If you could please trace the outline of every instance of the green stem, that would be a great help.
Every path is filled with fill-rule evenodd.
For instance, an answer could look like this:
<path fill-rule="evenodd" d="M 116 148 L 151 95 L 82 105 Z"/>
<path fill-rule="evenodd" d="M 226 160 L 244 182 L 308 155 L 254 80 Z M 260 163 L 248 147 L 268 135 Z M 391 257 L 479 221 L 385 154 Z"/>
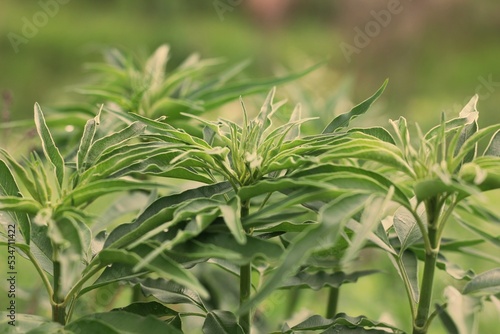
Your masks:
<path fill-rule="evenodd" d="M 439 251 L 440 239 L 438 229 L 439 215 L 441 208 L 436 205 L 435 199 L 429 201 L 426 206 L 426 209 L 428 217 L 428 234 L 430 245 L 430 249 L 426 247 L 426 252 L 424 265 L 424 269 L 416 318 L 415 318 L 413 326 L 413 334 L 426 334 L 429 326 L 429 310 L 430 312 L 433 285 L 437 256 Z M 441 222 L 442 225 L 445 222 Z"/>
<path fill-rule="evenodd" d="M 252 273 L 251 262 L 241 266 L 240 269 L 240 307 L 249 300 L 251 293 L 251 275 Z M 249 310 L 239 316 L 239 323 L 243 330 L 245 334 L 249 334 L 251 326 L 251 311 Z M 242 203 L 241 212 L 241 218 L 247 216 L 249 212 L 249 202 L 247 201 Z"/>
<path fill-rule="evenodd" d="M 60 295 L 60 290 L 61 270 L 59 261 L 55 260 L 53 263 L 54 290 L 52 298 L 54 302 L 52 306 L 52 320 L 61 324 L 61 325 L 65 325 L 66 319 L 66 312 L 65 305 L 62 305 L 63 299 Z"/>
<path fill-rule="evenodd" d="M 326 317 L 331 319 L 332 318 L 337 314 L 337 308 L 339 296 L 340 288 L 338 287 L 331 287 L 329 291 L 328 302 L 327 308 Z"/>

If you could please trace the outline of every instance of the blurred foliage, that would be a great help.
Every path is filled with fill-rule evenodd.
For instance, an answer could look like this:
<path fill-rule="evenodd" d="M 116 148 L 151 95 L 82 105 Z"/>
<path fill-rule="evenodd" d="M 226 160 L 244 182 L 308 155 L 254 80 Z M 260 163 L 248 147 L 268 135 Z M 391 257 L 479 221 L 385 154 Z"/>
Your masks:
<path fill-rule="evenodd" d="M 464 1 L 443 1 L 438 4 L 428 1 L 408 3 L 401 2 L 403 9 L 359 54 L 354 54 L 350 63 L 346 61 L 339 46 L 341 42 L 353 44 L 356 26 L 362 29 L 374 18 L 370 15 L 371 6 L 376 12 L 387 7 L 379 1 L 373 1 L 369 7 L 365 0 L 355 4 L 343 2 L 333 4 L 319 0 L 304 2 L 293 1 L 289 9 L 278 22 L 270 25 L 266 16 L 252 8 L 249 4 L 257 1 L 245 1 L 219 15 L 212 1 L 159 1 L 134 2 L 119 0 L 102 2 L 92 1 L 62 3 L 56 15 L 15 53 L 7 35 L 13 33 L 21 34 L 24 18 L 30 21 L 41 8 L 38 1 L 24 1 L 4 0 L 0 5 L 0 59 L 0 91 L 9 90 L 13 96 L 11 110 L 13 119 L 29 118 L 34 100 L 43 104 L 61 104 L 82 97 L 63 91 L 67 86 L 81 83 L 87 75 L 82 69 L 82 64 L 100 59 L 99 50 L 104 46 L 118 46 L 147 55 L 164 42 L 173 46 L 171 65 L 175 66 L 196 50 L 205 58 L 224 56 L 232 64 L 251 57 L 254 61 L 248 70 L 261 78 L 275 74 L 278 64 L 290 68 L 304 68 L 303 63 L 316 63 L 328 57 L 329 63 L 327 70 L 330 74 L 324 82 L 314 82 L 315 89 L 333 93 L 339 79 L 350 73 L 354 78 L 353 101 L 369 94 L 378 83 L 389 77 L 392 83 L 386 92 L 384 109 L 392 117 L 402 114 L 413 120 L 429 124 L 438 120 L 441 112 L 456 113 L 467 100 L 478 90 L 480 97 L 479 105 L 482 110 L 492 110 L 491 114 L 483 116 L 482 122 L 489 124 L 500 120 L 500 115 L 493 112 L 500 101 L 500 68 L 496 65 L 500 49 L 497 38 L 500 27 L 498 4 L 495 0 L 483 0 L 480 6 Z"/>
<path fill-rule="evenodd" d="M 349 108 L 346 96 L 358 101 L 389 76 L 391 82 L 375 111 L 383 110 L 389 117 L 406 116 L 410 122 L 419 121 L 423 128 L 438 121 L 441 113 L 454 114 L 477 92 L 482 125 L 500 122 L 500 114 L 496 113 L 500 100 L 500 78 L 498 33 L 500 29 L 500 6 L 496 0 L 483 0 L 480 5 L 465 1 L 442 1 L 442 6 L 429 1 L 403 3 L 405 9 L 358 54 L 354 54 L 350 63 L 346 61 L 339 46 L 340 42 L 353 43 L 356 27 L 364 28 L 373 18 L 370 14 L 371 7 L 361 7 L 366 1 L 350 6 L 345 2 L 331 2 L 316 0 L 305 2 L 295 1 L 283 20 L 268 25 L 244 3 L 226 12 L 222 21 L 211 1 L 138 1 L 108 0 L 71 1 L 60 7 L 58 13 L 16 52 L 7 37 L 10 32 L 21 34 L 24 18 L 31 20 L 41 9 L 38 1 L 2 0 L 0 4 L 0 115 L 2 123 L 6 118 L 30 120 L 35 100 L 44 105 L 62 105 L 86 100 L 66 88 L 87 82 L 88 75 L 82 64 L 102 60 L 101 51 L 104 47 L 115 46 L 134 51 L 142 59 L 163 43 L 171 44 L 173 50 L 169 64 L 171 70 L 190 54 L 196 51 L 204 58 L 225 57 L 229 65 L 249 58 L 254 60 L 246 71 L 254 77 L 265 78 L 282 72 L 282 67 L 291 70 L 302 69 L 328 58 L 328 66 L 278 92 L 303 105 L 305 114 L 330 119 L 328 112 L 336 114 Z M 397 285 L 388 275 L 383 274 L 347 288 L 340 297 L 347 313 L 354 314 L 363 312 L 373 318 L 384 317 L 377 304 L 366 303 L 358 305 L 352 295 L 367 290 L 366 300 L 386 300 L 387 305 L 398 305 L 399 299 L 384 294 L 384 288 Z M 361 258 L 368 264 L 377 260 L 390 269 L 390 264 L 375 253 L 366 253 Z M 483 261 L 471 258 L 470 263 L 478 273 L 485 265 Z M 38 285 L 22 292 L 35 299 L 40 289 Z M 394 314 L 407 319 L 407 308 L 397 306 Z M 0 147 L 12 133 L 0 128 Z M 23 301 L 22 308 L 28 309 L 37 303 Z M 321 292 L 300 298 L 324 298 Z M 26 139 L 32 138 L 33 133 L 23 129 Z M 388 126 L 377 119 L 374 124 Z M 490 195 L 492 199 L 498 198 L 498 193 Z M 22 145 L 29 145 L 29 140 L 23 140 Z M 383 4 L 373 10 L 383 10 Z M 344 95 L 337 96 L 340 87 Z M 468 231 L 452 231 L 464 234 Z"/>

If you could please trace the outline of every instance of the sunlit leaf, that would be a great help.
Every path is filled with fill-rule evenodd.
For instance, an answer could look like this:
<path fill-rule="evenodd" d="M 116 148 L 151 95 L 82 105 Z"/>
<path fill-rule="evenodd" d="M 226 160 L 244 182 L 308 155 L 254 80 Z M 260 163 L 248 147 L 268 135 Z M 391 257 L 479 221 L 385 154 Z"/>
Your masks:
<path fill-rule="evenodd" d="M 61 187 L 63 183 L 65 164 L 63 158 L 55 144 L 49 129 L 47 127 L 43 113 L 38 103 L 35 103 L 34 112 L 35 110 L 35 122 L 37 130 L 42 142 L 42 146 L 47 159 L 49 160 L 54 167 L 58 182 Z"/>
<path fill-rule="evenodd" d="M 370 107 L 378 98 L 383 92 L 387 86 L 388 80 L 385 80 L 381 87 L 370 97 L 353 108 L 349 112 L 340 115 L 333 119 L 323 131 L 323 133 L 330 133 L 344 128 L 348 126 L 351 121 L 355 118 L 365 113 Z"/>

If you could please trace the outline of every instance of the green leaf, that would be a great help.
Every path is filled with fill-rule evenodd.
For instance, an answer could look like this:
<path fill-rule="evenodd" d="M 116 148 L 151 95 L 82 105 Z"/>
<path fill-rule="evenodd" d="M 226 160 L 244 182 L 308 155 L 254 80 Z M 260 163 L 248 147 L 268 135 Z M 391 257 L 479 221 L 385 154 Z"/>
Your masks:
<path fill-rule="evenodd" d="M 419 293 L 418 267 L 417 256 L 411 251 L 407 250 L 401 254 L 399 261 L 401 261 L 404 271 L 400 272 L 399 268 L 397 268 L 400 275 L 405 275 L 401 277 L 410 284 L 412 296 L 415 303 L 418 302 L 420 294 Z"/>
<path fill-rule="evenodd" d="M 457 134 L 458 138 L 454 151 L 454 155 L 457 155 L 460 150 L 464 144 L 473 134 L 477 132 L 478 128 L 477 120 L 478 114 L 476 108 L 476 104 L 478 100 L 478 96 L 477 93 L 463 109 L 460 113 L 459 117 L 467 119 L 466 123 L 459 134 Z M 477 142 L 462 160 L 462 163 L 466 163 L 473 160 L 477 153 Z"/>
<path fill-rule="evenodd" d="M 465 270 L 461 268 L 457 265 L 451 262 L 440 252 L 437 257 L 436 266 L 438 268 L 445 271 L 449 275 L 457 280 L 464 280 L 469 281 L 475 276 L 473 271 L 469 270 Z M 411 247 L 411 251 L 416 254 L 420 261 L 425 261 L 425 251 L 421 248 L 416 245 L 413 247 Z"/>
<path fill-rule="evenodd" d="M 36 187 L 33 181 L 26 170 L 6 151 L 0 148 L 0 154 L 4 156 L 5 159 L 12 169 L 16 176 L 20 179 L 22 183 L 26 188 L 32 197 L 42 203 L 40 196 L 37 191 Z"/>
<path fill-rule="evenodd" d="M 85 158 L 86 157 L 94 139 L 97 127 L 100 123 L 100 110 L 98 115 L 94 118 L 87 121 L 84 130 L 80 143 L 77 154 L 77 170 L 80 170 L 83 166 Z"/>
<path fill-rule="evenodd" d="M 312 316 L 288 330 L 281 332 L 285 334 L 300 333 L 304 331 L 321 330 L 327 329 L 328 330 L 321 333 L 341 333 L 358 334 L 371 333 L 375 334 L 390 333 L 396 333 L 401 334 L 404 332 L 386 323 L 371 320 L 363 316 L 353 317 L 349 316 L 344 313 L 339 313 L 332 319 L 327 319 L 321 316 L 317 315 Z M 386 328 L 388 331 L 381 330 Z"/>
<path fill-rule="evenodd" d="M 60 293 L 65 296 L 80 277 L 81 273 L 85 267 L 83 263 L 85 258 L 85 251 L 88 249 L 85 244 L 85 238 L 83 228 L 89 229 L 82 223 L 83 227 L 73 219 L 60 219 L 50 223 L 48 227 L 48 236 L 51 240 L 54 246 L 58 248 L 57 256 L 52 258 L 54 262 L 60 263 L 60 272 L 61 276 L 60 285 Z"/>
<path fill-rule="evenodd" d="M 0 196 L 15 196 L 22 197 L 14 178 L 10 170 L 3 160 L 0 160 Z M 24 213 L 20 213 L 12 212 L 14 213 L 9 213 L 19 227 L 21 233 L 24 238 L 26 244 L 29 245 L 31 236 L 31 229 L 29 217 Z"/>
<path fill-rule="evenodd" d="M 198 292 L 203 296 L 207 296 L 208 295 L 204 287 L 199 282 L 193 274 L 184 268 L 165 254 L 161 254 L 145 265 L 143 265 L 144 268 L 157 273 L 163 276 Z M 130 251 L 111 249 L 105 249 L 99 253 L 98 257 L 101 265 L 120 263 L 126 264 L 134 267 L 142 263 L 144 258 L 154 250 L 151 247 L 143 245 Z"/>
<path fill-rule="evenodd" d="M 452 181 L 448 183 L 438 178 L 433 179 L 429 179 L 415 182 L 414 187 L 414 191 L 418 202 L 422 202 L 430 198 L 434 197 L 438 195 L 447 194 L 451 194 L 456 193 L 460 199 L 467 197 L 476 193 L 478 193 L 478 189 L 472 186 L 465 184 L 457 182 Z"/>
<path fill-rule="evenodd" d="M 24 198 L 11 196 L 0 196 L 0 211 L 11 211 L 22 214 L 25 213 L 36 215 L 38 211 L 42 209 L 42 206 L 37 202 L 31 199 Z"/>
<path fill-rule="evenodd" d="M 78 333 L 109 334 L 143 334 L 146 329 L 148 334 L 163 334 L 167 333 L 178 334 L 182 334 L 182 332 L 170 325 L 152 316 L 143 317 L 132 313 L 120 311 L 115 311 L 111 312 L 93 314 L 84 316 L 76 320 L 65 326 L 65 329 Z"/>
<path fill-rule="evenodd" d="M 142 191 L 132 191 L 119 196 L 105 208 L 105 211 L 101 212 L 96 218 L 91 227 L 94 234 L 104 230 L 114 223 L 118 219 L 126 215 L 134 217 L 141 211 L 151 203 L 149 202 L 150 196 Z M 157 197 L 157 193 L 153 192 L 151 195 L 154 201 Z"/>
<path fill-rule="evenodd" d="M 102 155 L 105 150 L 122 145 L 128 140 L 136 137 L 144 131 L 147 126 L 138 122 L 134 122 L 124 129 L 118 132 L 113 133 L 97 140 L 93 143 L 84 159 L 83 166 L 85 168 L 87 168 L 93 164 Z"/>
<path fill-rule="evenodd" d="M 369 236 L 374 236 L 373 232 L 377 227 L 382 219 L 385 217 L 387 208 L 394 193 L 394 188 L 390 188 L 385 198 L 377 197 L 373 196 L 367 199 L 365 206 L 360 219 L 360 223 L 355 231 L 355 235 L 351 240 L 350 245 L 345 252 L 340 264 L 345 266 L 350 262 L 355 260 L 358 256 L 360 251 L 369 239 Z M 385 245 L 382 241 L 381 244 L 385 246 Z"/>
<path fill-rule="evenodd" d="M 493 156 L 500 157 L 500 131 L 499 129 L 492 137 L 487 147 L 484 152 L 483 156 Z"/>
<path fill-rule="evenodd" d="M 500 268 L 496 268 L 491 270 L 487 271 L 476 276 L 464 287 L 463 294 L 467 294 L 492 295 L 500 293 Z"/>
<path fill-rule="evenodd" d="M 201 233 L 220 215 L 220 211 L 218 207 L 218 203 L 203 199 L 197 199 L 186 203 L 180 207 L 175 211 L 173 219 L 161 225 L 145 234 L 126 247 L 134 247 L 138 244 L 144 242 L 165 230 L 170 228 L 178 223 L 187 219 L 188 222 L 184 229 L 178 231 L 174 238 L 168 239 L 150 253 L 145 256 L 141 262 L 134 269 L 139 270 L 146 265 L 165 250 L 170 250 L 175 246 L 195 237 Z"/>
<path fill-rule="evenodd" d="M 467 334 L 475 332 L 476 324 L 476 316 L 481 306 L 481 302 L 479 299 L 464 295 L 461 294 L 458 290 L 451 286 L 447 286 L 444 291 L 444 295 L 447 301 L 447 311 L 457 328 L 459 334 Z"/>
<path fill-rule="evenodd" d="M 407 248 L 419 241 L 422 240 L 422 235 L 417 222 L 415 218 L 411 212 L 407 208 L 401 207 L 395 212 L 393 219 L 393 224 L 398 238 L 400 242 L 400 253 L 404 252 Z M 419 214 L 421 218 L 424 213 L 423 208 L 419 209 Z"/>
<path fill-rule="evenodd" d="M 226 224 L 238 243 L 243 244 L 246 242 L 246 234 L 242 226 L 241 219 L 241 203 L 239 197 L 235 196 L 229 201 L 227 205 L 223 205 L 219 206 L 219 208 Z"/>
<path fill-rule="evenodd" d="M 353 128 L 348 130 L 348 134 L 350 132 L 360 132 L 377 138 L 378 139 L 391 144 L 396 145 L 396 143 L 389 131 L 382 127 L 370 127 L 368 128 Z"/>
<path fill-rule="evenodd" d="M 187 258 L 206 260 L 210 258 L 216 258 L 229 260 L 233 263 L 240 265 L 244 265 L 256 260 L 263 259 L 269 263 L 273 263 L 277 261 L 283 253 L 281 246 L 274 242 L 269 240 L 265 240 L 258 237 L 248 236 L 245 244 L 238 243 L 232 235 L 227 232 L 219 231 L 215 233 L 206 232 L 184 244 L 179 245 L 173 249 L 173 252 L 189 257 Z"/>
<path fill-rule="evenodd" d="M 154 90 L 161 86 L 164 80 L 164 76 L 168 59 L 170 49 L 168 45 L 162 44 L 147 61 L 145 65 L 145 76 L 149 82 L 149 89 Z"/>
<path fill-rule="evenodd" d="M 490 233 L 487 229 L 483 228 L 483 229 L 479 228 L 474 224 L 470 224 L 467 220 L 463 219 L 457 215 L 455 215 L 455 219 L 463 226 L 469 230 L 475 233 L 480 236 L 484 240 L 486 240 L 498 247 L 500 247 L 500 235 L 495 236 Z"/>
<path fill-rule="evenodd" d="M 142 292 L 146 297 L 151 296 L 163 303 L 168 304 L 189 304 L 197 306 L 200 310 L 207 311 L 207 310 L 198 294 L 194 291 L 172 281 L 169 281 L 162 278 L 155 279 L 149 278 L 144 279 L 133 279 L 129 281 L 133 284 L 139 284 Z"/>
<path fill-rule="evenodd" d="M 97 199 L 101 196 L 115 192 L 128 191 L 144 189 L 156 189 L 162 186 L 157 183 L 122 179 L 114 180 L 107 179 L 105 180 L 96 181 L 87 185 L 81 186 L 76 188 L 65 196 L 64 205 L 79 206 L 86 203 L 89 203 Z"/>
<path fill-rule="evenodd" d="M 63 184 L 65 163 L 63 158 L 55 144 L 49 129 L 47 127 L 43 113 L 38 103 L 35 103 L 34 111 L 35 117 L 35 124 L 39 135 L 41 139 L 42 143 L 43 150 L 46 157 L 51 163 L 55 169 L 55 171 L 59 185 L 60 187 Z"/>
<path fill-rule="evenodd" d="M 146 316 L 151 315 L 156 317 L 173 316 L 178 316 L 179 312 L 171 309 L 156 301 L 152 301 L 150 302 L 137 302 L 127 305 L 127 306 L 114 309 L 111 311 L 120 311 L 132 313 L 141 316 Z"/>
<path fill-rule="evenodd" d="M 386 79 L 382 85 L 375 94 L 351 109 L 349 112 L 342 114 L 333 119 L 327 126 L 322 133 L 331 133 L 344 128 L 348 126 L 351 121 L 355 118 L 365 113 L 370 107 L 378 98 L 383 92 L 387 86 L 388 80 Z"/>
<path fill-rule="evenodd" d="M 323 271 L 319 271 L 311 274 L 306 272 L 301 272 L 285 281 L 281 287 L 285 288 L 295 287 L 308 288 L 315 290 L 319 290 L 325 287 L 331 287 L 338 288 L 342 285 L 348 283 L 355 283 L 359 278 L 380 272 L 377 270 L 365 270 L 363 271 L 356 271 L 348 274 L 342 271 L 337 271 L 333 273 L 328 273 Z"/>
<path fill-rule="evenodd" d="M 232 313 L 228 311 L 220 310 L 215 310 L 208 313 L 202 328 L 204 334 L 244 334 L 244 332 L 240 325 L 238 324 L 236 316 Z"/>
<path fill-rule="evenodd" d="M 435 305 L 439 318 L 443 324 L 444 327 L 447 332 L 447 334 L 459 334 L 458 329 L 455 324 L 453 320 L 448 313 L 445 308 L 442 307 L 438 304 Z"/>
<path fill-rule="evenodd" d="M 123 247 L 138 239 L 142 235 L 165 222 L 166 217 L 161 215 L 165 210 L 169 210 L 173 212 L 173 207 L 177 206 L 186 201 L 197 198 L 209 198 L 215 195 L 223 194 L 231 189 L 231 185 L 226 182 L 222 182 L 216 184 L 188 190 L 184 192 L 167 196 L 160 198 L 154 202 L 142 213 L 138 217 L 133 224 L 123 224 L 111 232 L 105 243 L 105 248 L 113 247 L 118 248 Z"/>
<path fill-rule="evenodd" d="M 455 168 L 460 167 L 460 162 L 470 154 L 476 147 L 478 142 L 482 139 L 488 136 L 493 133 L 496 133 L 500 128 L 500 124 L 496 124 L 482 129 L 474 133 L 469 137 L 465 141 L 458 152 L 456 154 L 450 167 Z"/>
<path fill-rule="evenodd" d="M 319 218 L 320 224 L 315 224 L 298 235 L 290 246 L 282 256 L 280 263 L 274 271 L 272 275 L 262 286 L 260 290 L 241 306 L 238 312 L 240 314 L 247 312 L 250 308 L 254 307 L 273 291 L 281 286 L 283 281 L 289 277 L 300 265 L 305 258 L 316 248 L 321 244 L 321 240 L 326 237 L 332 240 L 332 243 L 340 237 L 340 232 L 343 228 L 347 220 L 360 211 L 363 207 L 368 195 L 360 194 L 349 194 L 340 197 L 327 204 L 321 209 Z"/>

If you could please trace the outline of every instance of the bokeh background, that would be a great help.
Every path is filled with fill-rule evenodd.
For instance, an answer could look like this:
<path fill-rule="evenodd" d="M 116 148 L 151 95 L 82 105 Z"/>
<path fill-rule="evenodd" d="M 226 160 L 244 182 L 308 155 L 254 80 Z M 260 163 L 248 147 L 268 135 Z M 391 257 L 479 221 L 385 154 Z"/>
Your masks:
<path fill-rule="evenodd" d="M 195 51 L 205 58 L 223 57 L 230 65 L 249 58 L 253 61 L 244 75 L 257 78 L 275 76 L 285 72 L 297 71 L 326 60 L 326 65 L 295 83 L 278 89 L 279 94 L 294 102 L 302 102 L 312 115 L 339 112 L 331 104 L 340 90 L 347 101 L 359 102 L 373 93 L 387 77 L 390 81 L 388 88 L 376 105 L 370 122 L 388 127 L 388 119 L 404 115 L 411 123 L 419 122 L 424 130 L 439 121 L 442 112 L 453 117 L 474 94 L 479 94 L 480 126 L 500 122 L 500 3 L 496 0 L 467 1 L 463 0 L 352 0 L 336 1 L 314 0 L 231 0 L 181 1 L 149 0 L 145 1 L 99 0 L 0 0 L 0 121 L 31 119 L 34 101 L 44 106 L 57 106 L 86 100 L 71 89 L 86 81 L 88 74 L 84 69 L 85 63 L 103 60 L 101 50 L 106 47 L 120 47 L 140 55 L 148 55 L 163 43 L 170 43 L 172 68 Z M 388 318 L 399 325 L 408 314 L 402 286 L 388 280 L 388 275 L 381 274 L 346 288 L 341 297 L 341 307 L 351 315 L 364 314 L 372 318 L 387 319 L 392 312 L 396 318 Z M 494 328 L 498 314 L 488 309 L 481 316 L 481 323 Z M 282 299 L 279 293 L 266 306 L 267 311 L 279 315 Z M 37 13 L 47 10 L 43 4 L 58 3 L 50 17 L 45 23 Z M 25 312 L 37 310 L 27 289 Z M 367 254 L 367 265 L 377 259 L 388 271 L 392 270 L 383 259 Z M 30 286 L 30 278 L 25 276 L 19 284 Z M 451 282 L 446 276 L 442 276 L 441 287 Z M 397 289 L 398 293 L 383 293 L 388 289 Z M 470 259 L 471 264 L 481 266 Z"/>
<path fill-rule="evenodd" d="M 231 64 L 250 58 L 253 62 L 247 73 L 255 77 L 275 75 L 281 69 L 292 71 L 325 60 L 327 66 L 300 82 L 304 89 L 319 101 L 313 107 L 322 108 L 321 100 L 327 100 L 349 79 L 349 98 L 356 103 L 370 95 L 388 77 L 391 83 L 378 106 L 387 117 L 407 116 L 409 120 L 432 124 L 438 120 L 442 111 L 453 115 L 475 93 L 479 94 L 480 122 L 487 124 L 500 121 L 500 4 L 495 0 L 468 1 L 464 0 L 356 0 L 352 1 L 296 0 L 220 0 L 192 1 L 57 0 L 60 5 L 55 14 L 30 37 L 16 47 L 12 45 L 12 33 L 22 36 L 26 22 L 45 23 L 35 16 L 43 9 L 39 0 L 1 0 L 0 5 L 0 90 L 3 96 L 0 106 L 11 109 L 13 119 L 30 118 L 35 100 L 42 105 L 55 105 L 81 98 L 67 89 L 84 81 L 87 75 L 83 68 L 84 63 L 101 60 L 100 50 L 104 47 L 115 46 L 147 54 L 164 42 L 172 46 L 172 65 L 176 64 L 193 52 L 198 52 L 204 57 L 223 57 Z M 394 13 L 380 25 L 374 16 L 392 8 Z M 342 46 L 359 46 L 356 51 L 342 52 Z M 368 40 L 359 37 L 357 31 L 369 32 Z"/>

